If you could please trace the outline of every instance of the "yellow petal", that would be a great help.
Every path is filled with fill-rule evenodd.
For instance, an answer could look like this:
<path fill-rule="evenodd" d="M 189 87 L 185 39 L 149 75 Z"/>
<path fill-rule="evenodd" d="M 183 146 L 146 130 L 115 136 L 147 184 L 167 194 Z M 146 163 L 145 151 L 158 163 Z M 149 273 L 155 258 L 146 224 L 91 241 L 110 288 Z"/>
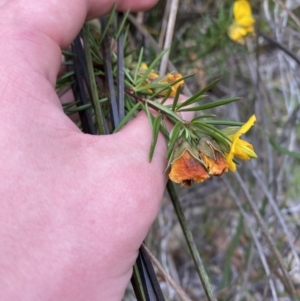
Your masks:
<path fill-rule="evenodd" d="M 238 139 L 235 145 L 235 151 L 234 156 L 235 156 L 243 160 L 249 160 L 252 158 L 257 158 L 257 157 L 256 153 L 255 153 L 252 145 L 246 141 L 242 140 L 243 139 Z"/>
<path fill-rule="evenodd" d="M 248 26 L 250 27 L 245 27 L 245 28 L 247 32 L 247 33 L 251 34 L 254 33 L 254 27 L 252 26 Z"/>
<path fill-rule="evenodd" d="M 247 34 L 247 30 L 239 25 L 235 23 L 230 26 L 228 31 L 228 35 L 232 41 L 242 44 L 244 44 L 244 36 L 248 35 Z"/>
<path fill-rule="evenodd" d="M 235 156 L 243 160 L 248 160 L 251 158 L 256 158 L 257 156 L 255 153 L 251 144 L 241 139 L 240 138 L 241 135 L 246 133 L 253 125 L 255 123 L 256 119 L 255 115 L 252 115 L 249 119 L 237 132 L 232 135 L 228 136 L 232 142 L 229 154 L 225 154 L 227 164 L 228 164 L 229 168 L 232 172 L 236 170 L 236 165 L 233 161 L 234 157 Z"/>
<path fill-rule="evenodd" d="M 238 139 L 241 135 L 246 133 L 254 124 L 256 120 L 256 119 L 255 115 L 252 115 L 246 123 L 242 126 L 241 127 L 233 136 L 233 140 L 234 140 Z"/>
<path fill-rule="evenodd" d="M 140 69 L 148 69 L 148 65 L 147 64 L 142 62 L 140 66 Z"/>
<path fill-rule="evenodd" d="M 236 20 L 236 24 L 237 23 L 242 26 L 244 27 L 248 27 L 254 24 L 255 23 L 255 19 L 251 16 L 245 16 L 243 17 L 238 20 Z"/>
<path fill-rule="evenodd" d="M 246 16 L 251 16 L 252 14 L 251 6 L 250 5 L 248 1 L 244 0 L 237 0 L 239 1 L 235 1 L 233 9 L 233 14 L 236 22 L 237 22 Z"/>
<path fill-rule="evenodd" d="M 236 171 L 236 165 L 233 161 L 234 156 L 233 152 L 228 153 L 230 154 L 225 154 L 226 158 L 226 161 L 230 170 L 234 172 Z"/>

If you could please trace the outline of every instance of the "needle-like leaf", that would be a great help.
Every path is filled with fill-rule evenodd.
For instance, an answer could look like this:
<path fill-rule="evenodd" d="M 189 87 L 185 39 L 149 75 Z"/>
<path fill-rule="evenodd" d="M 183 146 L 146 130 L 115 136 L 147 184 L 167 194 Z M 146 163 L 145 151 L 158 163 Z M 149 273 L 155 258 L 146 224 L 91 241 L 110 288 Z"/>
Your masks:
<path fill-rule="evenodd" d="M 191 107 L 183 109 L 177 110 L 178 112 L 189 111 L 200 111 L 209 109 L 214 108 L 220 106 L 226 105 L 232 102 L 239 100 L 239 98 L 235 97 L 234 98 L 230 98 L 217 101 L 216 101 L 206 104 L 194 107 Z"/>
<path fill-rule="evenodd" d="M 162 117 L 162 114 L 158 114 L 154 119 L 153 123 L 152 134 L 152 142 L 150 147 L 149 158 L 149 162 L 151 162 L 153 157 L 153 156 L 157 141 L 160 130 L 160 126 Z"/>

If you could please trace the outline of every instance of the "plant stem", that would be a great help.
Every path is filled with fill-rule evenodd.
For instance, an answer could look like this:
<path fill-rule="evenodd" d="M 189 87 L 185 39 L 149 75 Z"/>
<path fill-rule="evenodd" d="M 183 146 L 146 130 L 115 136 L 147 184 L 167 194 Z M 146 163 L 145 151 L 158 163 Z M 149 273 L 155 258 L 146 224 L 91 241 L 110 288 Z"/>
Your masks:
<path fill-rule="evenodd" d="M 205 292 L 207 297 L 209 301 L 217 301 L 216 297 L 215 297 L 211 286 L 209 280 L 209 278 L 206 272 L 199 253 L 193 238 L 193 236 L 189 227 L 186 219 L 183 212 L 178 196 L 177 196 L 174 184 L 169 180 L 167 186 L 168 191 L 173 204 L 174 208 L 182 229 L 190 251 L 195 264 L 196 269 Z"/>

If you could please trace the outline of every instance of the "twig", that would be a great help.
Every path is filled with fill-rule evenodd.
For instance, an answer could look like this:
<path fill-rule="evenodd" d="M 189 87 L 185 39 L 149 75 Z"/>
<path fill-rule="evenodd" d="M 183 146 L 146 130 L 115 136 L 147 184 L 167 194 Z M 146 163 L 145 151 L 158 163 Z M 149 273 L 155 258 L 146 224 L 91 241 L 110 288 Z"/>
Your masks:
<path fill-rule="evenodd" d="M 280 0 L 274 0 L 274 2 L 278 3 L 288 14 L 299 27 L 300 29 L 300 21 L 293 12 L 286 7 Z"/>
<path fill-rule="evenodd" d="M 299 58 L 292 52 L 276 40 L 273 38 L 272 38 L 264 33 L 260 31 L 257 31 L 259 35 L 263 37 L 265 39 L 271 44 L 272 44 L 284 52 L 289 56 L 296 62 L 300 65 L 300 58 Z"/>
<path fill-rule="evenodd" d="M 167 0 L 165 7 L 164 15 L 162 20 L 162 24 L 161 26 L 159 40 L 158 44 L 161 49 L 163 46 L 163 42 L 165 38 L 166 30 L 168 22 L 167 23 L 170 8 L 170 4 L 171 0 Z"/>
<path fill-rule="evenodd" d="M 144 243 L 142 246 L 142 247 L 147 253 L 153 263 L 161 273 L 163 275 L 164 279 L 168 281 L 168 282 L 171 286 L 176 292 L 180 298 L 184 301 L 191 301 L 191 300 L 186 294 L 181 287 L 179 287 L 175 281 L 172 278 L 165 270 L 158 260 L 155 257 L 147 247 Z"/>
<path fill-rule="evenodd" d="M 249 192 L 244 182 L 238 172 L 235 172 L 235 177 L 239 183 L 247 199 L 249 205 L 258 224 L 263 233 L 272 252 L 276 259 L 284 277 L 286 282 L 284 284 L 291 295 L 294 296 L 295 294 L 295 289 L 288 274 L 282 258 L 272 239 L 264 222 L 263 221 L 261 216 L 256 205 Z"/>
<path fill-rule="evenodd" d="M 117 64 L 117 95 L 119 110 L 119 120 L 123 119 L 125 115 L 124 98 L 124 34 L 122 31 L 118 38 L 117 45 L 117 55 L 118 59 Z M 118 21 L 118 26 L 121 26 L 122 23 L 123 13 L 118 13 L 117 19 Z"/>
<path fill-rule="evenodd" d="M 103 50 L 105 74 L 107 85 L 109 92 L 110 103 L 110 107 L 112 119 L 113 128 L 114 128 L 118 125 L 120 121 L 118 113 L 118 108 L 116 100 L 116 98 L 114 86 L 113 73 L 112 68 L 111 55 L 109 39 L 107 35 L 103 38 Z M 106 26 L 106 22 L 105 17 L 101 18 L 101 25 L 104 29 Z"/>
<path fill-rule="evenodd" d="M 246 222 L 250 231 L 257 249 L 260 258 L 265 271 L 266 275 L 269 279 L 269 283 L 274 301 L 277 301 L 277 295 L 274 284 L 273 280 L 270 277 L 270 269 L 260 243 L 259 241 L 256 233 L 252 226 L 248 216 L 243 207 L 238 197 L 229 183 L 229 182 L 226 178 L 222 178 L 230 193 L 236 203 Z M 259 214 L 258 211 L 257 214 Z"/>
<path fill-rule="evenodd" d="M 84 54 L 84 52 L 81 41 L 79 36 L 77 36 L 72 45 L 72 51 L 76 54 L 73 58 L 73 64 L 75 76 L 75 81 L 72 85 L 72 89 L 75 99 L 78 99 L 77 106 L 80 106 L 88 103 L 88 101 L 86 93 L 85 86 L 89 86 L 87 73 L 85 69 L 86 65 Z M 79 115 L 81 122 L 83 132 L 86 133 L 95 135 L 96 131 L 93 122 L 91 113 L 89 110 L 79 111 Z"/>
<path fill-rule="evenodd" d="M 264 182 L 259 175 L 257 171 L 253 168 L 251 168 L 252 173 L 254 177 L 255 177 L 258 184 L 262 189 L 270 204 L 278 220 L 281 225 L 291 249 L 292 252 L 297 265 L 300 265 L 300 261 L 297 252 L 293 243 L 293 240 L 284 220 L 273 197 L 268 190 Z"/>
<path fill-rule="evenodd" d="M 168 23 L 167 30 L 165 38 L 164 49 L 169 49 L 169 51 L 164 54 L 166 55 L 163 56 L 161 61 L 159 75 L 162 76 L 166 73 L 169 58 L 170 48 L 172 43 L 174 30 L 176 18 L 178 7 L 178 0 L 171 0 L 170 5 L 170 11 Z"/>

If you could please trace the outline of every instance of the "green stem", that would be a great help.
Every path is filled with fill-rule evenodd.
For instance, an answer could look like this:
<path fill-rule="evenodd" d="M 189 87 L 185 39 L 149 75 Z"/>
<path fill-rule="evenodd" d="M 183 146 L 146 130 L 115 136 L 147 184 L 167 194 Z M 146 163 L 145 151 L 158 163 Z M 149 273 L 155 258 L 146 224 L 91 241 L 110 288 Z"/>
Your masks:
<path fill-rule="evenodd" d="M 177 196 L 174 184 L 169 180 L 167 186 L 168 191 L 173 204 L 174 208 L 182 229 L 189 248 L 191 254 L 195 264 L 196 269 L 205 292 L 207 297 L 209 301 L 217 301 L 216 297 L 215 297 L 210 284 L 208 276 L 206 272 L 199 253 L 197 249 L 196 245 L 193 239 L 193 236 L 189 227 L 186 219 L 183 212 L 178 196 Z"/>

